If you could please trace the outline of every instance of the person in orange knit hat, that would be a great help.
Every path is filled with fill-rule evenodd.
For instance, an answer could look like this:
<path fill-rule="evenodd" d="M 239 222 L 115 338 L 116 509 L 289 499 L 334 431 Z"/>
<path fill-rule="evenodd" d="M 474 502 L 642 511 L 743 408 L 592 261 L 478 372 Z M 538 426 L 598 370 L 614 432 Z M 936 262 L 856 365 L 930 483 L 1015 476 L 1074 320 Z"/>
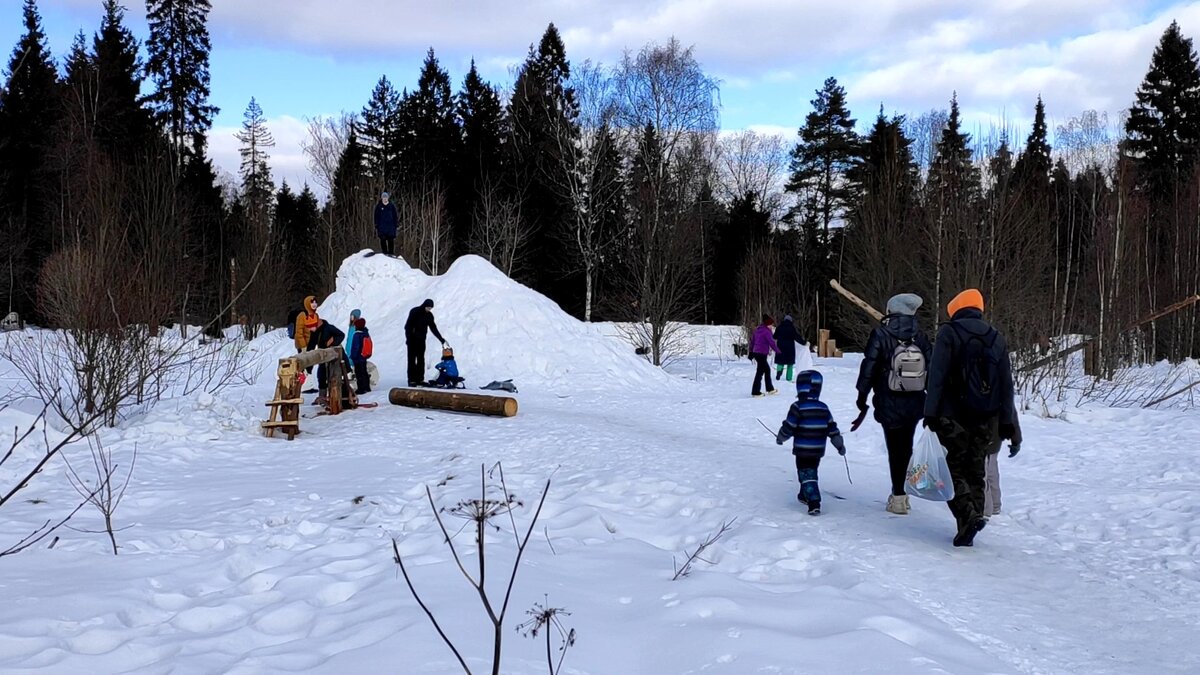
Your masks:
<path fill-rule="evenodd" d="M 976 535 L 988 523 L 985 508 L 985 468 L 986 456 L 996 437 L 1007 440 L 1014 436 L 1015 412 L 1012 369 L 1006 342 L 1001 334 L 984 319 L 984 297 L 977 289 L 968 289 L 956 296 L 948 305 L 949 320 L 939 328 L 929 368 L 924 416 L 925 425 L 936 434 L 947 451 L 947 461 L 953 482 L 955 497 L 948 503 L 958 526 L 953 542 L 955 546 L 972 546 Z"/>

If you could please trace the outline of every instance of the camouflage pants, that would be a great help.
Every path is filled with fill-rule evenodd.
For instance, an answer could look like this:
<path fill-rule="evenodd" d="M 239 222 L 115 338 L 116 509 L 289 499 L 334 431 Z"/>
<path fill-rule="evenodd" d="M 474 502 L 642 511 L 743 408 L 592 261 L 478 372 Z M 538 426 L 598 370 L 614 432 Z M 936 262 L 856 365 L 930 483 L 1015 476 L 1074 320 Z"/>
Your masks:
<path fill-rule="evenodd" d="M 985 464 L 988 450 L 998 432 L 998 418 L 994 417 L 982 420 L 953 420 L 938 433 L 939 442 L 947 449 L 947 462 L 953 482 L 955 495 L 948 505 L 956 520 L 959 530 L 976 519 L 990 515 L 985 509 Z"/>

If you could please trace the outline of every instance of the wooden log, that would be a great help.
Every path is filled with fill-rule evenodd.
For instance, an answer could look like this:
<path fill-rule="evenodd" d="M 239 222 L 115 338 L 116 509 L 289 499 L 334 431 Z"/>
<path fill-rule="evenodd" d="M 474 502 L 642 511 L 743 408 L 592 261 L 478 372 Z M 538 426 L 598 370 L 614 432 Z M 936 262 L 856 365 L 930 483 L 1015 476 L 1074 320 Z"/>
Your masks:
<path fill-rule="evenodd" d="M 830 280 L 830 284 L 832 288 L 853 304 L 861 309 L 877 321 L 881 321 L 884 317 L 884 314 L 876 309 L 853 293 L 846 289 L 836 280 Z"/>
<path fill-rule="evenodd" d="M 416 388 L 392 388 L 389 393 L 389 400 L 392 404 L 406 407 L 427 408 L 460 412 L 467 412 L 493 416 L 513 417 L 519 409 L 515 398 L 466 393 L 456 390 L 424 389 Z"/>
<path fill-rule="evenodd" d="M 290 362 L 297 371 L 309 368 L 313 366 L 338 360 L 343 356 L 344 352 L 341 346 L 337 346 L 298 353 L 298 354 L 280 359 L 280 368 L 286 362 Z"/>

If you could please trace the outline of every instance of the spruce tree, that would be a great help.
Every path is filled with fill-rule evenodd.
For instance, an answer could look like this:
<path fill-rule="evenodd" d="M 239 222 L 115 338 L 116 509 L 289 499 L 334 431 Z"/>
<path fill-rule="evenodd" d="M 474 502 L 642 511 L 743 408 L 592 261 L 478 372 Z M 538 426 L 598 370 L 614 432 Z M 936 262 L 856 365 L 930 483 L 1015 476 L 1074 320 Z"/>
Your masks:
<path fill-rule="evenodd" d="M 140 101 L 142 83 L 144 79 L 143 66 L 139 54 L 139 43 L 124 23 L 125 10 L 117 0 L 104 0 L 104 15 L 100 30 L 93 38 L 93 56 L 99 85 L 97 103 L 97 134 L 102 146 L 111 152 L 132 153 L 144 147 L 149 126 L 148 116 Z"/>
<path fill-rule="evenodd" d="M 1143 179 L 1159 187 L 1178 176 L 1181 171 L 1190 171 L 1196 160 L 1200 143 L 1200 71 L 1192 40 L 1183 36 L 1177 22 L 1172 22 L 1162 36 L 1153 54 L 1149 69 L 1136 94 L 1136 101 L 1131 109 L 1125 126 L 1127 137 L 1124 144 L 1124 153 L 1138 163 Z"/>
<path fill-rule="evenodd" d="M 6 85 L 0 92 L 0 241 L 4 242 L 4 251 L 0 258 L 0 297 L 5 301 L 0 309 L 18 311 L 35 320 L 37 316 L 31 314 L 35 292 L 34 281 L 42 261 L 48 250 L 50 228 L 45 226 L 52 212 L 49 171 L 49 159 L 60 108 L 58 97 L 57 71 L 49 49 L 35 0 L 25 0 L 22 9 L 25 31 L 14 48 L 6 72 Z"/>
<path fill-rule="evenodd" d="M 241 159 L 240 173 L 242 180 L 242 200 L 248 216 L 253 219 L 254 226 L 265 226 L 270 209 L 274 190 L 268 163 L 269 149 L 276 144 L 266 125 L 262 109 L 252 97 L 244 114 L 243 129 L 234 136 L 242 143 L 239 152 Z"/>
<path fill-rule="evenodd" d="M 1043 189 L 1048 188 L 1051 169 L 1051 148 L 1049 144 L 1044 102 L 1040 95 L 1037 100 L 1033 125 L 1023 150 L 1018 158 L 1014 171 L 1015 179 L 1023 185 Z"/>
<path fill-rule="evenodd" d="M 462 89 L 458 95 L 456 108 L 463 139 L 459 165 L 461 173 L 470 180 L 474 188 L 482 178 L 500 180 L 505 129 L 504 111 L 498 90 L 483 80 L 472 59 L 470 69 L 464 80 Z"/>
<path fill-rule="evenodd" d="M 437 181 L 445 190 L 454 172 L 454 161 L 459 153 L 461 134 L 457 121 L 455 102 L 448 73 L 440 66 L 433 49 L 429 49 L 423 65 L 416 90 L 404 97 L 400 107 L 400 163 L 401 183 L 415 185 L 423 181 Z"/>
<path fill-rule="evenodd" d="M 210 0 L 147 0 L 147 18 L 149 30 L 147 71 L 156 88 L 147 98 L 154 108 L 157 121 L 165 130 L 177 157 L 177 164 L 181 165 L 192 158 L 204 155 L 207 133 L 219 109 L 209 104 L 210 86 L 209 59 L 211 48 L 207 20 L 211 7 Z"/>
<path fill-rule="evenodd" d="M 848 196 L 842 179 L 850 168 L 857 153 L 858 137 L 854 130 L 855 123 L 846 105 L 846 92 L 831 76 L 816 93 L 816 98 L 811 101 L 813 108 L 798 133 L 800 139 L 791 154 L 791 175 L 786 189 L 811 200 L 824 233 L 828 238 L 830 225 L 840 218 Z"/>
<path fill-rule="evenodd" d="M 371 178 L 384 190 L 394 190 L 399 177 L 400 161 L 399 134 L 401 97 L 386 76 L 382 76 L 374 89 L 368 102 L 362 111 L 362 122 L 357 128 L 357 137 L 365 156 L 367 170 Z"/>

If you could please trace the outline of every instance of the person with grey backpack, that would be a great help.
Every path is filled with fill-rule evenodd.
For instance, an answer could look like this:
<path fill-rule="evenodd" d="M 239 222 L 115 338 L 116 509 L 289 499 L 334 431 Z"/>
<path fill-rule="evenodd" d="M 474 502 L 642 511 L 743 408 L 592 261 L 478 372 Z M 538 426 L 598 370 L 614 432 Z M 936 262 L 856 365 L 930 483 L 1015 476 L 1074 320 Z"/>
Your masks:
<path fill-rule="evenodd" d="M 906 293 L 893 296 L 887 303 L 887 313 L 868 339 L 857 382 L 859 416 L 852 422 L 851 431 L 856 431 L 865 419 L 868 409 L 868 394 L 873 392 L 874 418 L 883 428 L 888 455 L 891 485 L 886 511 L 903 516 L 909 512 L 909 500 L 904 488 L 907 470 L 913 452 L 914 434 L 924 414 L 927 367 L 932 354 L 932 344 L 918 326 L 916 313 L 924 301 L 918 295 Z"/>

